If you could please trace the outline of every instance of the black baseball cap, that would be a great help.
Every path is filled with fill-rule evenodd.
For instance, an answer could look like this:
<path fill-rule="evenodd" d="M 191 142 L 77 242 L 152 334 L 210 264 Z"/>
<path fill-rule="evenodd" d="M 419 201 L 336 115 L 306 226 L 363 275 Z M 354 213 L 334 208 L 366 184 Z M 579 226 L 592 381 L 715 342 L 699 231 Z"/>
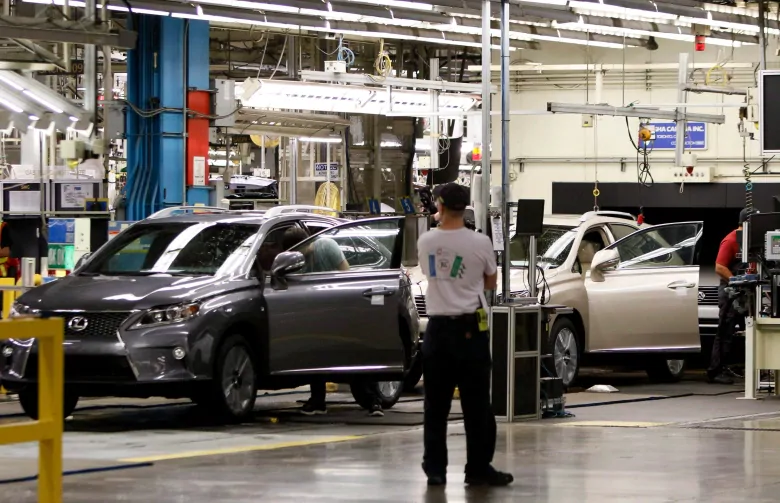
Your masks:
<path fill-rule="evenodd" d="M 751 215 L 752 215 L 759 212 L 758 211 L 753 209 L 744 208 L 740 213 L 739 219 L 739 223 L 740 225 L 747 221 Z"/>
<path fill-rule="evenodd" d="M 435 200 L 443 205 L 444 207 L 453 211 L 464 211 L 470 203 L 470 193 L 468 188 L 456 183 L 447 183 L 434 188 L 433 193 Z"/>

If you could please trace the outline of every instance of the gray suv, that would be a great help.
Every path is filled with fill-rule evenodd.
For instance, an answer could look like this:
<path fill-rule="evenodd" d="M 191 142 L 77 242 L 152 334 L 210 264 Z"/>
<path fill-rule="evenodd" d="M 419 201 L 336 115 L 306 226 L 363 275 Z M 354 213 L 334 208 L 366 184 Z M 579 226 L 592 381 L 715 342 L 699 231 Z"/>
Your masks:
<path fill-rule="evenodd" d="M 188 398 L 227 419 L 242 420 L 251 415 L 258 389 L 283 389 L 299 386 L 317 379 L 350 384 L 358 404 L 369 409 L 378 395 L 385 409 L 398 401 L 402 380 L 417 358 L 418 318 L 407 276 L 401 265 L 403 218 L 395 217 L 347 221 L 281 207 L 264 212 L 240 212 L 198 208 L 165 210 L 129 227 L 90 256 L 69 276 L 28 291 L 17 300 L 13 315 L 59 316 L 65 318 L 65 414 L 69 416 L 82 396 L 99 396 Z M 29 340 L 9 340 L 3 348 L 2 381 L 7 390 L 18 392 L 21 404 L 28 416 L 37 417 L 37 346 Z M 312 236 L 285 252 L 282 237 L 290 227 L 302 227 Z"/>

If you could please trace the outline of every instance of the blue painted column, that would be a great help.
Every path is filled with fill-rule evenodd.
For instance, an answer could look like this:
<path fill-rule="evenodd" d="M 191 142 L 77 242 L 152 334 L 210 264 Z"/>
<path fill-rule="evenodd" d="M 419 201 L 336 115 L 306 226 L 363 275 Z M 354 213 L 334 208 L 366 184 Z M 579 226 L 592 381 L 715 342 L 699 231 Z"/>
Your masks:
<path fill-rule="evenodd" d="M 165 207 L 185 204 L 186 163 L 185 130 L 185 108 L 187 89 L 193 85 L 207 89 L 209 85 L 209 41 L 208 22 L 158 16 L 140 15 L 135 17 L 137 26 L 133 26 L 139 35 L 137 48 L 128 53 L 128 101 L 136 108 L 127 110 L 127 180 L 126 195 L 128 220 L 139 220 Z"/>
<path fill-rule="evenodd" d="M 209 26 L 208 22 L 190 20 L 187 35 L 187 56 L 188 60 L 187 71 L 188 87 L 190 91 L 206 91 L 210 89 Z M 208 184 L 208 160 L 207 158 L 206 171 L 206 186 L 188 186 L 187 191 L 187 204 L 191 205 L 200 204 L 209 205 L 209 194 L 212 189 Z M 208 137 L 199 139 L 208 143 Z"/>

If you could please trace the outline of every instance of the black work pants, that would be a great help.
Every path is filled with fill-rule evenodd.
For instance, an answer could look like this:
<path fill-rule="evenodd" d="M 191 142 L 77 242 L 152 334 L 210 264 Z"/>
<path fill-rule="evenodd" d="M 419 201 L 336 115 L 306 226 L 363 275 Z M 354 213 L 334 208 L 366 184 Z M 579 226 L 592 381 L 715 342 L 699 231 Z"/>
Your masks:
<path fill-rule="evenodd" d="M 718 290 L 719 320 L 717 331 L 713 344 L 710 365 L 707 371 L 709 377 L 714 378 L 722 373 L 728 356 L 731 350 L 733 336 L 737 326 L 743 323 L 744 317 L 735 311 L 733 307 L 733 301 L 725 291 L 725 287 L 721 285 Z"/>
<path fill-rule="evenodd" d="M 324 407 L 326 404 L 326 382 L 323 378 L 322 380 L 316 380 L 310 383 L 310 402 L 315 405 Z"/>
<path fill-rule="evenodd" d="M 466 473 L 475 476 L 483 475 L 489 470 L 494 456 L 496 439 L 496 423 L 490 400 L 491 362 L 488 332 L 479 332 L 476 317 L 453 318 L 445 317 L 430 317 L 423 343 L 423 366 L 425 395 L 424 420 L 424 458 L 423 467 L 428 476 L 445 475 L 448 463 L 447 442 L 448 418 L 455 388 L 459 389 L 466 431 L 467 451 Z"/>

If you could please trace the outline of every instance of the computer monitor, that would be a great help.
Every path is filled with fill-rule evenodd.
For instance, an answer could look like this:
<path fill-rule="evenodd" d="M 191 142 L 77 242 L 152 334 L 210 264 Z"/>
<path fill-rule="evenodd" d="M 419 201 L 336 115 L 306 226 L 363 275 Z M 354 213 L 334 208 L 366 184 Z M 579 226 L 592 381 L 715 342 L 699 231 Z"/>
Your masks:
<path fill-rule="evenodd" d="M 522 199 L 517 201 L 517 207 L 515 235 L 520 236 L 541 236 L 543 232 L 544 209 L 545 201 L 540 199 Z"/>
<path fill-rule="evenodd" d="M 758 213 L 751 215 L 748 221 L 748 234 L 749 252 L 763 255 L 764 250 L 766 233 L 771 231 L 780 230 L 780 212 L 774 212 L 770 213 Z"/>

